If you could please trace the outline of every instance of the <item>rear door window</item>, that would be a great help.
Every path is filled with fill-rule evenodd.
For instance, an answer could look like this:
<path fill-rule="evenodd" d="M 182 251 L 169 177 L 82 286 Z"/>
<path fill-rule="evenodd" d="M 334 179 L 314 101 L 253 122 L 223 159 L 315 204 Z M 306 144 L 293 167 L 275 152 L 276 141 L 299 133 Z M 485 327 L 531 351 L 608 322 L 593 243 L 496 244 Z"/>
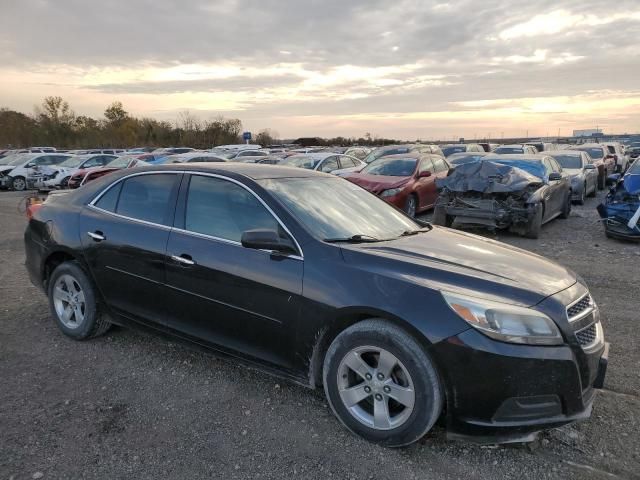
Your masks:
<path fill-rule="evenodd" d="M 178 183 L 179 175 L 173 174 L 150 174 L 131 177 L 123 181 L 117 204 L 115 208 L 115 213 L 135 219 L 163 225 L 171 225 L 175 208 L 175 193 Z"/>

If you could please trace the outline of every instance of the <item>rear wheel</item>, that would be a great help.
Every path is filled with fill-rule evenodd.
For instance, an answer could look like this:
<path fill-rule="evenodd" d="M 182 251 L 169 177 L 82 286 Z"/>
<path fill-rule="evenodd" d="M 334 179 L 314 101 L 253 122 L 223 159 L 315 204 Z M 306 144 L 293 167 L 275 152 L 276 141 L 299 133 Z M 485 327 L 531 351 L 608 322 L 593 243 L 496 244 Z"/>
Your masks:
<path fill-rule="evenodd" d="M 595 197 L 597 193 L 597 186 L 594 182 L 593 189 L 588 195 L 588 197 Z"/>
<path fill-rule="evenodd" d="M 587 186 L 586 182 L 585 182 L 582 188 L 580 198 L 575 202 L 579 205 L 584 205 L 585 201 Z"/>
<path fill-rule="evenodd" d="M 569 192 L 565 200 L 560 216 L 560 218 L 564 219 L 568 219 L 570 215 L 572 203 L 571 200 L 571 192 Z M 584 194 L 583 196 L 583 204 L 584 202 Z"/>
<path fill-rule="evenodd" d="M 64 334 L 78 340 L 82 340 L 98 336 L 106 332 L 111 325 L 97 302 L 95 290 L 91 281 L 77 262 L 65 262 L 58 266 L 53 272 L 48 283 L 48 294 L 51 312 L 57 325 Z"/>
<path fill-rule="evenodd" d="M 407 198 L 407 200 L 405 206 L 405 211 L 409 216 L 413 218 L 416 216 L 417 210 L 417 203 L 418 205 L 417 196 L 414 194 L 410 194 Z"/>
<path fill-rule="evenodd" d="M 23 191 L 25 190 L 27 186 L 26 181 L 24 177 L 14 177 L 12 181 L 12 189 L 16 191 Z"/>
<path fill-rule="evenodd" d="M 343 331 L 332 343 L 325 356 L 323 372 L 324 389 L 330 406 L 338 418 L 350 431 L 372 442 L 391 447 L 399 447 L 415 442 L 429 431 L 441 413 L 443 401 L 443 390 L 435 368 L 424 348 L 410 335 L 400 328 L 381 319 L 373 319 L 360 322 Z"/>

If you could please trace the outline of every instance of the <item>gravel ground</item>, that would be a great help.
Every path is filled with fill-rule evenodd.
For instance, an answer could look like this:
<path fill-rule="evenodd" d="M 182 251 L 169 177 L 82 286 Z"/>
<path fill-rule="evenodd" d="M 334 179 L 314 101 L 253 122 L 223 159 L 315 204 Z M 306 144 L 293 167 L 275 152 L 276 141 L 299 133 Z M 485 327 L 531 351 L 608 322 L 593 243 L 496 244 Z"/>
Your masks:
<path fill-rule="evenodd" d="M 570 478 L 581 479 L 640 478 L 640 352 L 637 319 L 640 246 L 606 239 L 594 209 L 598 201 L 590 198 L 584 207 L 575 207 L 569 220 L 555 220 L 544 227 L 540 240 L 530 240 L 511 235 L 497 235 L 499 240 L 546 255 L 575 270 L 587 281 L 604 315 L 606 339 L 611 343 L 609 370 L 604 391 L 598 392 L 591 419 L 543 434 L 540 441 L 529 445 L 485 446 L 445 441 L 443 430 L 437 427 L 421 441 L 406 449 L 392 450 L 374 446 L 349 434 L 332 415 L 320 391 L 311 391 L 265 374 L 193 350 L 165 339 L 119 328 L 90 342 L 76 342 L 61 335 L 50 318 L 45 296 L 29 283 L 24 267 L 22 236 L 26 220 L 17 208 L 21 195 L 0 191 L 0 328 L 0 479 L 73 478 L 316 478 L 438 478 L 516 479 Z"/>

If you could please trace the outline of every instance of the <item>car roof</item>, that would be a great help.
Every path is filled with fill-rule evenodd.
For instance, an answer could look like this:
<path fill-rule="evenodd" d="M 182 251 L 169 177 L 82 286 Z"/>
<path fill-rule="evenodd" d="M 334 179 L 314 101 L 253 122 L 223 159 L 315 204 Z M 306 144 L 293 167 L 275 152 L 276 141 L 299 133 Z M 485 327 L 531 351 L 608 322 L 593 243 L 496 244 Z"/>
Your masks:
<path fill-rule="evenodd" d="M 548 154 L 489 154 L 482 159 L 488 161 L 497 160 L 504 161 L 502 160 L 533 161 L 540 162 L 543 158 L 551 156 Z"/>
<path fill-rule="evenodd" d="M 339 155 L 343 155 L 345 154 L 334 152 L 330 152 L 326 151 L 328 152 L 322 152 L 300 153 L 296 153 L 296 154 L 289 157 L 288 158 L 303 157 L 312 158 L 310 159 L 318 160 L 322 160 L 328 157 L 333 156 Z"/>
<path fill-rule="evenodd" d="M 370 165 L 380 160 L 401 159 L 405 159 L 410 158 L 419 159 L 425 157 L 431 157 L 435 156 L 443 158 L 439 155 L 431 153 L 414 151 L 409 152 L 400 154 L 388 155 L 379 158 L 370 164 Z"/>
<path fill-rule="evenodd" d="M 525 146 L 533 146 L 529 144 L 506 144 L 504 145 L 500 145 L 496 148 L 501 148 L 505 147 L 510 148 L 521 148 Z"/>
<path fill-rule="evenodd" d="M 605 148 L 605 145 L 604 145 L 600 143 L 583 143 L 585 144 L 573 145 L 572 148 L 580 148 L 584 147 L 589 148 L 594 148 L 596 147 Z"/>
<path fill-rule="evenodd" d="M 555 150 L 548 153 L 547 155 L 553 156 L 557 154 L 565 154 L 576 155 L 580 154 L 580 150 L 574 150 L 566 149 L 564 150 Z"/>
<path fill-rule="evenodd" d="M 231 174 L 235 174 L 243 176 L 253 180 L 285 178 L 327 177 L 332 178 L 336 178 L 332 175 L 311 170 L 294 167 L 248 163 L 229 162 L 227 163 L 217 162 L 215 163 L 188 163 L 161 165 L 131 169 L 130 172 L 141 171 L 190 171 L 206 173 Z"/>

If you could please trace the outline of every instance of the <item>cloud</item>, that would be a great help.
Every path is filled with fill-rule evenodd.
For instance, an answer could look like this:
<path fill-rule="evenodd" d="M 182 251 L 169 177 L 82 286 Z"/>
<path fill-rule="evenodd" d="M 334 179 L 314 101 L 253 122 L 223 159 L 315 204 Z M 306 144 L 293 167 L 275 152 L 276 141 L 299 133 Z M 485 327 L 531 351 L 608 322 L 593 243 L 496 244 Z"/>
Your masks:
<path fill-rule="evenodd" d="M 188 108 L 205 112 L 230 113 L 247 122 L 262 122 L 261 127 L 274 125 L 282 134 L 317 125 L 322 118 L 335 134 L 362 134 L 340 128 L 365 128 L 366 118 L 392 132 L 410 133 L 410 118 L 416 121 L 414 136 L 426 128 L 437 129 L 474 122 L 494 122 L 496 112 L 506 116 L 508 108 L 517 108 L 516 117 L 508 116 L 510 124 L 524 124 L 546 113 L 565 126 L 567 120 L 559 111 L 574 112 L 586 95 L 615 92 L 615 98 L 636 98 L 640 59 L 636 38 L 640 38 L 640 6 L 637 0 L 619 0 L 612 9 L 595 0 L 456 0 L 444 1 L 322 0 L 112 0 L 95 3 L 78 0 L 23 0 L 3 4 L 3 27 L 0 31 L 0 104 L 29 111 L 44 94 L 62 94 L 80 113 L 99 114 L 110 101 L 119 98 L 132 113 L 166 115 Z M 629 100 L 630 108 L 611 102 L 611 128 L 628 129 L 638 105 Z M 533 98 L 542 109 L 523 108 L 519 99 Z M 492 101 L 515 101 L 508 107 L 499 107 Z M 557 98 L 570 99 L 557 108 Z M 596 111 L 602 104 L 589 103 Z"/>

